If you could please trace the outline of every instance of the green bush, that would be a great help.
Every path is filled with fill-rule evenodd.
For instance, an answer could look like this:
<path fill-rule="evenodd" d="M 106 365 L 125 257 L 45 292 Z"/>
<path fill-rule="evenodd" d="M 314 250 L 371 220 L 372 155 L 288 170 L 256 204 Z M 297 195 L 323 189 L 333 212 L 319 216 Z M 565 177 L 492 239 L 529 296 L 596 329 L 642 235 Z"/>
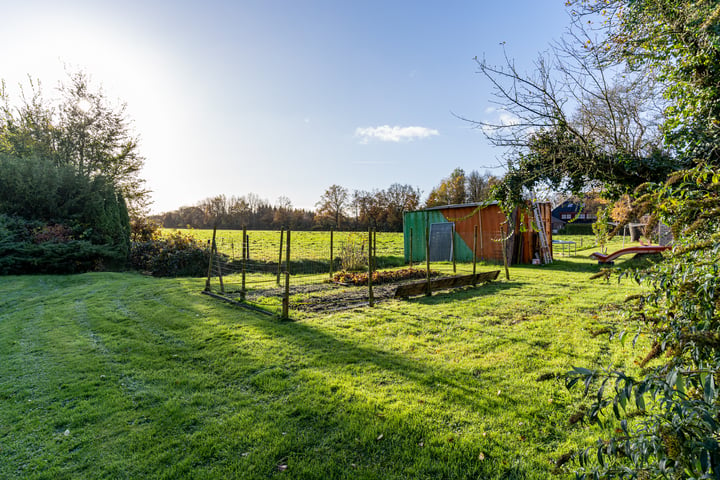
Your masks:
<path fill-rule="evenodd" d="M 39 221 L 34 221 L 0 214 L 0 274 L 15 274 L 42 273 L 63 274 L 99 270 L 124 264 L 126 256 L 123 249 L 107 245 L 96 245 L 87 240 L 74 239 L 71 228 L 61 224 L 49 225 Z"/>
<path fill-rule="evenodd" d="M 720 420 L 718 416 L 720 372 L 720 226 L 716 218 L 720 209 L 720 178 L 716 166 L 700 165 L 682 172 L 662 185 L 648 184 L 636 193 L 643 195 L 636 201 L 640 205 L 652 205 L 659 216 L 652 215 L 649 224 L 659 219 L 672 227 L 675 237 L 673 248 L 658 262 L 643 270 L 621 272 L 650 287 L 644 294 L 627 300 L 625 310 L 636 336 L 645 335 L 653 341 L 653 346 L 639 365 L 646 369 L 639 375 L 633 377 L 619 370 L 598 370 L 576 367 L 566 377 L 567 386 L 583 385 L 586 393 L 591 393 L 592 404 L 585 414 L 589 421 L 604 426 L 603 438 L 578 454 L 580 469 L 575 476 L 582 479 L 599 478 L 720 478 Z M 624 331 L 618 338 L 630 337 Z M 607 438 L 607 432 L 614 432 L 615 436 Z"/>
<path fill-rule="evenodd" d="M 130 228 L 128 212 L 123 198 L 108 180 L 101 176 L 91 177 L 78 174 L 70 165 L 55 165 L 52 161 L 38 157 L 22 158 L 0 155 L 0 234 L 0 273 L 70 273 L 109 268 L 125 268 L 130 248 Z"/>
<path fill-rule="evenodd" d="M 170 277 L 185 276 L 198 277 L 207 275 L 210 253 L 208 249 L 189 235 L 184 235 L 178 231 L 168 237 L 159 238 L 133 243 L 131 248 L 130 259 L 131 266 L 135 269 L 148 272 L 155 276 Z"/>
<path fill-rule="evenodd" d="M 594 235 L 592 224 L 586 223 L 568 223 L 559 230 L 558 234 L 565 235 Z"/>

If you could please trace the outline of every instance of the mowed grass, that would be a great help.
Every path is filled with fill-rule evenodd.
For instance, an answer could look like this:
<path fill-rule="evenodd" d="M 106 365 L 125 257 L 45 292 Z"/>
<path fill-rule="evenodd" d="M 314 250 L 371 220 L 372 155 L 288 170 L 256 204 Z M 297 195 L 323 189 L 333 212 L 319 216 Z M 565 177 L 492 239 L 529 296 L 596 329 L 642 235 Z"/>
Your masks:
<path fill-rule="evenodd" d="M 204 279 L 158 279 L 131 273 L 96 273 L 72 276 L 0 277 L 0 478 L 154 478 L 433 479 L 442 478 L 537 479 L 570 477 L 568 466 L 556 470 L 554 463 L 562 454 L 581 448 L 600 434 L 594 427 L 569 424 L 569 417 L 588 402 L 576 391 L 568 392 L 556 377 L 573 367 L 629 367 L 644 351 L 609 341 L 607 331 L 624 328 L 616 310 L 626 296 L 640 291 L 633 283 L 588 279 L 599 267 L 583 256 L 557 260 L 553 265 L 511 267 L 511 278 L 477 288 L 324 315 L 304 315 L 289 323 L 227 305 L 200 294 Z"/>

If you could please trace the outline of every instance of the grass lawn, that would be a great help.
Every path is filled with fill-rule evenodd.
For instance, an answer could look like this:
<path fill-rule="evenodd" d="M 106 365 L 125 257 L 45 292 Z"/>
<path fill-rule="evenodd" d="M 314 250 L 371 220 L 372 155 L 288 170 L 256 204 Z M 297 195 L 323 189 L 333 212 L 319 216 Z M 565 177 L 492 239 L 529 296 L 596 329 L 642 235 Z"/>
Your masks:
<path fill-rule="evenodd" d="M 284 322 L 221 303 L 200 294 L 205 279 L 158 279 L 131 273 L 97 273 L 69 276 L 0 277 L 0 478 L 149 478 L 436 479 L 441 478 L 538 479 L 571 477 L 567 465 L 557 470 L 553 461 L 600 435 L 593 427 L 569 424 L 568 418 L 586 403 L 577 391 L 568 392 L 556 377 L 574 366 L 630 366 L 644 351 L 609 341 L 598 332 L 623 328 L 616 311 L 625 296 L 640 291 L 632 282 L 588 280 L 598 265 L 579 254 L 545 266 L 511 267 L 511 281 L 503 279 L 482 287 L 330 314 L 300 316 L 293 322 Z"/>

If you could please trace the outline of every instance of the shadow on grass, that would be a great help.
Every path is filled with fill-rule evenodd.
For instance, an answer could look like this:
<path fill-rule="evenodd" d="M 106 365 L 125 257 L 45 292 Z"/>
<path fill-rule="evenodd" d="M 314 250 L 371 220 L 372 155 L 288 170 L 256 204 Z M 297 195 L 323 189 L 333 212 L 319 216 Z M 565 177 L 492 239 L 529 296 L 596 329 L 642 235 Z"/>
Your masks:
<path fill-rule="evenodd" d="M 501 407 L 510 409 L 517 402 L 508 398 L 499 399 L 488 392 L 484 395 L 479 382 L 471 373 L 460 370 L 453 370 L 423 363 L 395 352 L 364 346 L 338 338 L 306 323 L 269 321 L 265 318 L 257 317 L 257 321 L 253 322 L 253 326 L 276 339 L 279 343 L 286 342 L 300 347 L 320 363 L 334 365 L 340 367 L 370 365 L 403 377 L 428 391 L 428 394 L 437 394 L 439 388 L 445 389 L 446 398 L 463 408 L 470 408 L 479 412 L 492 412 Z"/>
<path fill-rule="evenodd" d="M 295 322 L 269 321 L 265 318 L 256 317 L 248 323 L 275 341 L 280 351 L 285 343 L 302 351 L 309 359 L 301 368 L 316 369 L 319 365 L 324 370 L 340 372 L 354 376 L 367 369 L 370 384 L 364 383 L 363 388 L 372 388 L 373 376 L 382 377 L 383 371 L 412 383 L 411 389 L 417 390 L 417 398 L 436 398 L 440 409 L 442 404 L 453 405 L 447 410 L 470 411 L 475 415 L 495 416 L 502 412 L 518 409 L 526 399 L 509 394 L 499 395 L 494 372 L 488 372 L 487 377 L 473 370 L 443 367 L 441 362 L 423 362 L 400 353 L 344 339 L 323 330 L 319 327 L 301 321 Z M 473 464 L 469 477 L 462 475 L 454 478 L 530 478 L 539 473 L 529 464 L 506 465 L 499 454 L 508 448 L 507 444 L 493 440 L 485 446 L 496 454 L 491 462 Z M 404 434 L 421 439 L 435 429 L 418 422 L 413 416 L 411 406 L 407 411 L 394 414 Z M 522 283 L 498 283 L 484 286 L 490 290 L 481 292 L 477 290 L 460 292 L 460 297 L 471 298 L 478 295 L 497 294 L 507 290 L 521 287 Z M 353 426 L 344 422 L 341 417 L 332 416 L 325 421 L 337 422 L 336 427 L 347 432 L 346 436 L 354 436 Z M 438 303 L 459 297 L 449 294 L 427 299 L 418 299 L 421 303 L 429 301 Z M 300 409 L 324 409 L 325 407 L 311 403 Z M 373 421 L 377 412 L 367 408 L 368 421 Z M 437 471 L 437 478 L 449 478 L 447 472 Z M 330 387 L 334 380 L 329 376 L 327 393 L 334 391 Z M 431 321 L 419 315 L 415 315 L 415 321 Z M 318 411 L 312 418 L 325 415 L 322 411 Z M 513 339 L 499 337 L 500 341 L 509 342 Z M 320 402 L 333 402 L 328 398 L 322 400 L 318 398 Z M 381 389 L 384 383 L 379 383 L 375 388 Z M 453 452 L 450 458 L 458 461 Z"/>
<path fill-rule="evenodd" d="M 491 282 L 479 285 L 475 287 L 470 286 L 452 290 L 448 290 L 436 292 L 431 296 L 423 296 L 413 297 L 406 300 L 409 303 L 425 305 L 435 305 L 454 302 L 467 299 L 499 294 L 503 293 L 504 291 L 522 287 L 527 284 L 523 282 L 503 281 Z"/>
<path fill-rule="evenodd" d="M 526 265 L 513 267 L 513 269 L 520 269 L 531 270 L 536 269 L 544 271 L 558 271 L 578 273 L 582 273 L 584 272 L 590 274 L 598 272 L 598 266 L 597 262 L 591 259 L 581 259 L 581 261 L 564 259 L 556 259 L 550 264 L 536 266 L 538 265 Z"/>
<path fill-rule="evenodd" d="M 516 402 L 508 397 L 501 401 L 489 394 L 483 395 L 481 383 L 469 372 L 443 368 L 436 365 L 427 365 L 398 353 L 360 345 L 340 339 L 302 321 L 294 322 L 270 321 L 266 318 L 257 318 L 252 324 L 273 338 L 300 346 L 320 361 L 339 366 L 370 364 L 408 379 L 431 393 L 436 393 L 439 387 L 445 388 L 453 402 L 462 407 L 470 407 L 476 411 L 491 412 L 501 406 L 511 408 Z M 436 305 L 484 296 L 501 294 L 513 289 L 522 288 L 527 283 L 501 281 L 458 290 L 442 292 L 429 297 L 414 297 L 406 302 L 422 305 Z M 419 321 L 430 321 L 422 315 L 413 315 L 403 311 L 402 315 L 410 316 Z M 395 313 L 400 313 L 384 304 L 377 310 L 385 310 Z"/>

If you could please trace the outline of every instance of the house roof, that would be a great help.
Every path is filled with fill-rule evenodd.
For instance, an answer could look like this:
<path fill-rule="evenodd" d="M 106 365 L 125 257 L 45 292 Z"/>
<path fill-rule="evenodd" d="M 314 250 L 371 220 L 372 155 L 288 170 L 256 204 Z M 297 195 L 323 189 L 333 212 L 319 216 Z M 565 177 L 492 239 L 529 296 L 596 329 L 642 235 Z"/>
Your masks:
<path fill-rule="evenodd" d="M 552 210 L 552 214 L 556 216 L 562 213 L 577 213 L 582 209 L 583 205 L 580 203 L 573 202 L 568 200 L 564 202 Z"/>

